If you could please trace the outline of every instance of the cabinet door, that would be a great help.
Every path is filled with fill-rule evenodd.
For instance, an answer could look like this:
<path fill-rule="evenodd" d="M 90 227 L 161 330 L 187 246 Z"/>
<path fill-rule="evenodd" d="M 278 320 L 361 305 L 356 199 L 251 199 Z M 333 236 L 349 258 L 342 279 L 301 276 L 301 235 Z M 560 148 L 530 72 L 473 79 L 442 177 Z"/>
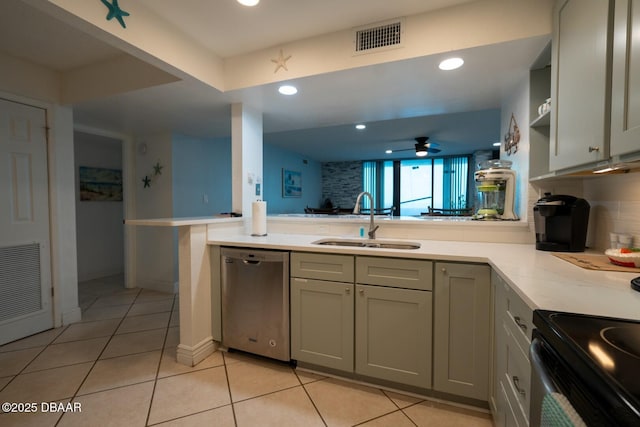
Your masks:
<path fill-rule="evenodd" d="M 354 284 L 295 278 L 291 278 L 290 310 L 291 320 L 291 357 L 296 360 L 339 370 L 353 372 L 353 367 L 354 306 L 353 295 Z"/>
<path fill-rule="evenodd" d="M 609 157 L 610 80 L 609 82 L 611 26 L 613 0 L 562 0 L 557 3 L 554 15 L 554 29 L 552 51 L 552 109 L 549 164 L 551 171 L 600 161 Z"/>
<path fill-rule="evenodd" d="M 437 263 L 435 269 L 434 340 L 434 389 L 440 391 L 485 401 L 489 399 L 490 343 L 491 290 L 490 285 L 490 267 L 485 265 L 445 263 Z"/>
<path fill-rule="evenodd" d="M 611 152 L 611 156 L 627 154 L 640 151 L 640 0 L 616 0 L 612 82 Z"/>
<path fill-rule="evenodd" d="M 356 372 L 363 375 L 423 388 L 431 388 L 432 292 L 364 285 L 356 285 Z"/>

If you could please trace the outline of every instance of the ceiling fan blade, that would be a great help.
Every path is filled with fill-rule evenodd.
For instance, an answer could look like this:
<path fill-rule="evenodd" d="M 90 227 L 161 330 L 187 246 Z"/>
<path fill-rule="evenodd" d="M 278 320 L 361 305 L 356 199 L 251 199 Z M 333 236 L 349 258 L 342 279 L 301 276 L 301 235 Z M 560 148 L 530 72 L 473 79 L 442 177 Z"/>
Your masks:
<path fill-rule="evenodd" d="M 438 147 L 439 145 L 438 143 L 434 142 L 428 142 L 429 138 L 430 137 L 416 137 L 415 140 L 418 144 L 424 145 L 428 147 Z"/>

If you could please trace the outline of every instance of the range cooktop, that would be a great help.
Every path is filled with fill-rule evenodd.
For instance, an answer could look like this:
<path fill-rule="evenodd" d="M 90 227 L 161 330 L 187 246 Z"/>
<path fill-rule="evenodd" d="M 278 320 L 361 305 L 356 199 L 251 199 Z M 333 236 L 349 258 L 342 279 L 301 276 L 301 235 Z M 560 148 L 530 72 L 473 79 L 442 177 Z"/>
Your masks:
<path fill-rule="evenodd" d="M 578 314 L 552 312 L 536 310 L 534 317 L 534 323 L 545 337 L 550 338 L 553 346 L 572 367 L 595 388 L 602 392 L 606 389 L 622 401 L 626 402 L 625 406 L 633 412 L 640 414 L 640 348 L 640 321 Z"/>
<path fill-rule="evenodd" d="M 562 331 L 597 365 L 631 394 L 640 402 L 640 381 L 638 377 L 640 370 L 640 322 L 618 319 L 572 314 L 557 313 L 550 316 L 550 321 Z"/>

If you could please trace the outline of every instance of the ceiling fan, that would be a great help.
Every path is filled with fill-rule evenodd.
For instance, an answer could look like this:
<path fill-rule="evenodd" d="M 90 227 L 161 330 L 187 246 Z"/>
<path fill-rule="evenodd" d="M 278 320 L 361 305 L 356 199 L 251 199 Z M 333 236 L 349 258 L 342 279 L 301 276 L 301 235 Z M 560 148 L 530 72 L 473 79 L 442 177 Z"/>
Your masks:
<path fill-rule="evenodd" d="M 414 138 L 416 142 L 415 148 L 404 149 L 398 150 L 392 150 L 396 152 L 405 151 L 410 151 L 415 149 L 416 156 L 422 157 L 426 156 L 431 153 L 432 154 L 439 153 L 441 150 L 437 148 L 438 144 L 433 142 L 427 142 L 429 139 L 429 137 L 421 136 L 423 137 L 418 137 Z"/>

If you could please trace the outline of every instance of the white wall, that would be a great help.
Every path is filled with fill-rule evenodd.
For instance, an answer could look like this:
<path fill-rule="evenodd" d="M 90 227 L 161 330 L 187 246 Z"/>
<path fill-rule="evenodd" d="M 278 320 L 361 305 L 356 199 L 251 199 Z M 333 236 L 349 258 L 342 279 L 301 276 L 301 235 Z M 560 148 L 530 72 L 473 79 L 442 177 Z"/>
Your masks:
<path fill-rule="evenodd" d="M 173 216 L 172 145 L 172 135 L 168 133 L 151 135 L 138 140 L 136 144 L 135 190 L 136 198 L 136 218 L 168 218 Z M 177 255 L 176 257 L 177 237 L 172 227 L 135 227 L 136 239 L 135 257 L 136 261 L 136 286 L 172 292 L 178 280 Z M 162 168 L 159 175 L 155 175 L 154 166 L 159 163 Z M 145 188 L 143 182 L 145 175 L 150 179 L 150 186 Z M 142 149 L 143 143 L 147 150 Z"/>
<path fill-rule="evenodd" d="M 502 145 L 500 148 L 500 158 L 512 161 L 513 163 L 511 168 L 516 171 L 516 182 L 515 211 L 521 220 L 526 220 L 530 215 L 527 208 L 529 171 L 529 150 L 530 146 L 529 137 L 529 73 L 527 72 L 521 76 L 518 84 L 509 92 L 509 96 L 502 103 L 500 132 Z M 520 132 L 520 139 L 517 152 L 512 151 L 510 155 L 505 152 L 504 141 L 504 135 L 508 132 L 513 130 L 511 119 L 513 115 Z"/>
<path fill-rule="evenodd" d="M 54 300 L 54 324 L 58 326 L 78 321 L 82 318 L 78 303 L 75 206 L 74 148 L 73 143 L 73 116 L 71 108 L 54 105 L 50 105 L 47 110 L 47 121 L 50 129 L 49 136 L 49 144 L 50 210 L 52 242 L 52 278 L 55 291 Z"/>
<path fill-rule="evenodd" d="M 122 170 L 122 142 L 116 139 L 79 132 L 74 132 L 76 191 L 76 223 L 78 262 L 78 281 L 84 281 L 124 273 L 124 237 L 123 214 L 123 201 L 81 201 L 79 191 L 79 179 L 78 172 L 80 166 Z"/>

